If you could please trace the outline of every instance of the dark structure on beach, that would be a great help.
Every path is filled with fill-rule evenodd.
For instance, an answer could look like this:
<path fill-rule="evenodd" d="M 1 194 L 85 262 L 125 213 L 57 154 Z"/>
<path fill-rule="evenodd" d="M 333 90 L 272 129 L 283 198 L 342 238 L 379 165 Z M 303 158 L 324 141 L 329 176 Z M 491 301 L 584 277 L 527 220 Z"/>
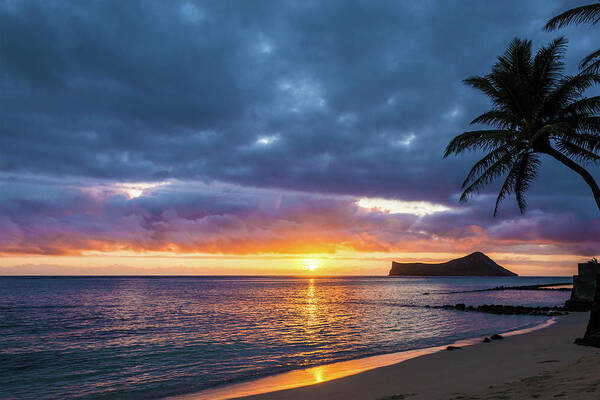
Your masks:
<path fill-rule="evenodd" d="M 518 275 L 501 266 L 496 263 L 486 255 L 480 252 L 476 252 L 469 255 L 443 263 L 438 264 L 416 263 L 402 263 L 392 262 L 392 267 L 388 276 L 516 276 Z"/>
<path fill-rule="evenodd" d="M 594 258 L 586 263 L 578 263 L 578 275 L 573 276 L 573 288 L 571 294 L 571 298 L 565 303 L 565 309 L 575 311 L 583 311 L 590 310 L 590 319 L 584 337 L 575 339 L 575 343 L 580 345 L 591 346 L 600 348 L 600 263 Z"/>
<path fill-rule="evenodd" d="M 596 274 L 596 285 L 597 289 L 594 298 L 590 307 L 590 319 L 585 334 L 583 338 L 577 338 L 574 344 L 597 347 L 600 348 L 600 274 Z M 599 266 L 596 261 L 596 266 Z"/>
<path fill-rule="evenodd" d="M 573 310 L 580 310 L 582 311 L 589 310 L 594 300 L 597 286 L 597 278 L 600 274 L 600 263 L 593 261 L 583 263 L 578 263 L 578 275 L 573 275 L 573 287 L 570 299 L 565 303 L 566 308 Z"/>

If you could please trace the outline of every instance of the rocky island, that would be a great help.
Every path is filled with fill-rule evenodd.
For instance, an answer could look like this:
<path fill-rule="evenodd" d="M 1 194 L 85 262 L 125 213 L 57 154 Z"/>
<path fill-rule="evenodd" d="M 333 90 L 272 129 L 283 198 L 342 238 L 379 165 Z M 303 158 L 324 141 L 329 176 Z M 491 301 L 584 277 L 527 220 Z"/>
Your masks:
<path fill-rule="evenodd" d="M 464 257 L 456 259 L 443 263 L 436 264 L 420 263 L 404 263 L 392 262 L 392 267 L 388 276 L 517 276 L 517 274 L 499 265 L 486 255 L 480 252 L 475 252 Z"/>

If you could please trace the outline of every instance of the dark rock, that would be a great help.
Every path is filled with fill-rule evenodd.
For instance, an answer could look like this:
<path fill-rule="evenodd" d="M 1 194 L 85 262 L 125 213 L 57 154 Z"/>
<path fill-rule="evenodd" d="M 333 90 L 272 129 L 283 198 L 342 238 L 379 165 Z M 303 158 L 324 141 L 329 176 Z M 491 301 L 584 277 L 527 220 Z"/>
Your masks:
<path fill-rule="evenodd" d="M 558 316 L 567 315 L 567 313 L 565 312 L 556 311 L 552 311 L 547 314 L 549 316 Z"/>
<path fill-rule="evenodd" d="M 402 263 L 392 262 L 392 267 L 388 276 L 516 276 L 518 275 L 504 268 L 496 263 L 486 255 L 480 252 L 476 252 L 467 256 L 439 264 L 413 263 Z"/>
<path fill-rule="evenodd" d="M 498 340 L 503 339 L 503 336 L 499 334 L 495 334 L 490 337 L 492 341 L 493 340 Z"/>
<path fill-rule="evenodd" d="M 463 311 L 471 311 L 495 314 L 514 315 L 524 315 L 547 316 L 558 316 L 567 314 L 564 307 L 532 307 L 522 306 L 500 305 L 482 305 L 477 307 L 469 306 L 465 307 L 463 303 L 453 305 L 433 306 L 425 306 L 429 308 L 433 308 Z"/>
<path fill-rule="evenodd" d="M 483 339 L 483 343 L 490 343 L 491 341 L 489 337 L 487 337 Z"/>
<path fill-rule="evenodd" d="M 570 299 L 565 302 L 565 304 L 564 309 L 568 311 L 579 312 L 589 311 L 591 308 L 591 302 L 590 302 L 583 300 L 579 300 L 575 299 L 575 300 Z"/>
<path fill-rule="evenodd" d="M 461 349 L 461 347 L 455 346 L 447 346 L 446 350 L 448 351 L 457 350 Z"/>
<path fill-rule="evenodd" d="M 572 291 L 572 288 L 560 287 L 556 286 L 563 286 L 572 285 L 574 282 L 561 282 L 563 283 L 541 284 L 531 285 L 509 286 L 497 286 L 492 288 L 480 289 L 461 291 L 456 291 L 448 292 L 448 294 L 463 293 L 483 292 L 492 291 L 517 290 L 526 291 L 535 290 L 539 290 L 566 291 Z"/>

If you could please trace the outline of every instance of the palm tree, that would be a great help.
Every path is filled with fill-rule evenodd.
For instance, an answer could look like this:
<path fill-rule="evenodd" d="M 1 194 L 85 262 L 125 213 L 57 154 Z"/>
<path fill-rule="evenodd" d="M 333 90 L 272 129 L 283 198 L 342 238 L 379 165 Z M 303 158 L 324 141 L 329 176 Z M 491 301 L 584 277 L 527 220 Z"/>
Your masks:
<path fill-rule="evenodd" d="M 596 3 L 578 7 L 568 10 L 553 18 L 546 24 L 544 29 L 549 31 L 563 27 L 572 24 L 578 25 L 584 23 L 590 23 L 593 25 L 600 23 L 600 3 Z M 600 68 L 600 48 L 587 56 L 580 62 L 580 68 L 586 71 L 592 71 L 597 72 Z"/>
<path fill-rule="evenodd" d="M 561 37 L 541 48 L 534 56 L 531 49 L 531 41 L 516 38 L 509 45 L 504 55 L 500 56 L 488 75 L 471 77 L 465 80 L 466 84 L 485 93 L 492 100 L 493 108 L 477 117 L 470 124 L 488 124 L 494 129 L 469 131 L 456 136 L 447 146 L 444 157 L 469 151 L 482 150 L 488 153 L 472 167 L 462 186 L 464 190 L 460 199 L 462 203 L 499 177 L 507 175 L 497 197 L 494 212 L 496 216 L 500 204 L 506 196 L 514 192 L 521 213 L 527 208 L 526 192 L 536 175 L 543 154 L 549 155 L 581 176 L 591 189 L 597 205 L 600 211 L 600 189 L 591 174 L 577 162 L 596 163 L 600 161 L 600 118 L 597 114 L 600 110 L 600 96 L 586 98 L 581 95 L 587 88 L 600 81 L 600 75 L 592 71 L 585 72 L 572 76 L 564 75 L 563 60 L 567 41 Z"/>

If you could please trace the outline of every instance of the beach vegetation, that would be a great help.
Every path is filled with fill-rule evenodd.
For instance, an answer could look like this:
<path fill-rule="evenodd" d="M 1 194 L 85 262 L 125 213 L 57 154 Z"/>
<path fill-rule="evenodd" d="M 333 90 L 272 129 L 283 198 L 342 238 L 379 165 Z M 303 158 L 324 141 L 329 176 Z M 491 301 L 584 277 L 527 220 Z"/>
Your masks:
<path fill-rule="evenodd" d="M 563 27 L 572 24 L 576 25 L 588 23 L 594 25 L 600 23 L 600 3 L 596 3 L 577 7 L 568 10 L 554 17 L 545 25 L 545 29 L 549 31 Z M 600 68 L 600 49 L 597 49 L 585 57 L 580 64 L 580 68 L 586 71 L 592 71 L 597 72 Z"/>
<path fill-rule="evenodd" d="M 504 54 L 499 57 L 488 75 L 468 77 L 464 82 L 488 96 L 493 107 L 471 121 L 472 125 L 486 125 L 492 128 L 467 131 L 453 138 L 445 149 L 444 157 L 471 151 L 483 151 L 487 154 L 473 165 L 462 185 L 463 191 L 459 201 L 464 202 L 499 178 L 505 177 L 495 201 L 494 217 L 505 198 L 514 193 L 520 211 L 524 212 L 527 207 L 527 191 L 537 175 L 543 155 L 549 156 L 576 173 L 587 183 L 600 211 L 600 189 L 592 176 L 582 165 L 600 163 L 600 96 L 584 97 L 584 91 L 600 82 L 600 75 L 592 70 L 583 71 L 575 75 L 565 75 L 563 61 L 567 46 L 567 39 L 559 37 L 533 54 L 531 40 L 516 38 L 511 41 Z"/>

